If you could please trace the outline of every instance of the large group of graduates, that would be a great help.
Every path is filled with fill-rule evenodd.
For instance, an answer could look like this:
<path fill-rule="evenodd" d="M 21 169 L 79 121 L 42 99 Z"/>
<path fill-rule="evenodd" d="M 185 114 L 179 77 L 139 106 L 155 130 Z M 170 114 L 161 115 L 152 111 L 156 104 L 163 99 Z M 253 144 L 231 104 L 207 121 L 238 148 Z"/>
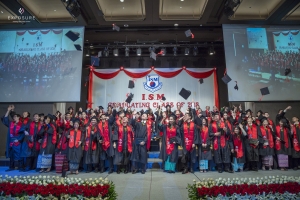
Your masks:
<path fill-rule="evenodd" d="M 107 111 L 101 106 L 94 109 L 90 108 L 84 111 L 81 107 L 76 113 L 71 106 L 64 115 L 58 111 L 54 114 L 45 115 L 36 113 L 31 117 L 30 113 L 25 111 L 21 116 L 17 114 L 14 105 L 9 105 L 6 113 L 2 118 L 2 123 L 8 127 L 6 155 L 11 160 L 8 171 L 15 170 L 24 171 L 35 170 L 41 173 L 49 173 L 54 167 L 57 173 L 62 173 L 63 178 L 67 176 L 67 170 L 72 174 L 78 174 L 80 171 L 102 173 L 107 170 L 111 173 L 131 172 L 134 174 L 138 172 L 145 173 L 147 168 L 148 151 L 151 147 L 151 141 L 159 141 L 160 156 L 163 170 L 169 173 L 174 173 L 180 170 L 184 174 L 189 172 L 193 173 L 195 168 L 199 168 L 200 172 L 208 172 L 214 166 L 219 173 L 225 171 L 230 173 L 251 170 L 255 171 L 276 169 L 285 170 L 289 168 L 298 169 L 300 156 L 300 148 L 299 144 L 300 130 L 298 117 L 293 117 L 290 122 L 284 115 L 291 107 L 279 110 L 275 122 L 271 120 L 268 112 L 259 111 L 255 114 L 250 110 L 242 111 L 242 106 L 224 107 L 220 109 L 214 106 L 212 111 L 208 105 L 203 111 L 199 106 L 182 111 L 180 105 L 173 111 L 170 105 L 160 106 L 155 110 L 149 109 L 140 111 L 114 106 L 108 106 Z"/>

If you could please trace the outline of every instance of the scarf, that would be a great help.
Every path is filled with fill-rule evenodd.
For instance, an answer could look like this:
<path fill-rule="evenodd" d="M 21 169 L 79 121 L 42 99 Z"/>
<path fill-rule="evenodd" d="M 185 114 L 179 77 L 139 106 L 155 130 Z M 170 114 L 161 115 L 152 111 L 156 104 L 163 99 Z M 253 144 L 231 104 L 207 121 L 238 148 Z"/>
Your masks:
<path fill-rule="evenodd" d="M 93 129 L 95 135 L 96 130 L 97 132 L 96 127 L 94 127 L 90 124 L 88 127 L 87 132 L 87 137 L 86 137 L 84 150 L 87 151 L 88 151 L 90 146 L 90 142 L 91 132 Z M 95 141 L 91 141 L 92 142 L 91 147 L 92 151 L 95 151 L 97 147 L 97 145 Z"/>
<path fill-rule="evenodd" d="M 294 125 L 293 130 L 293 144 L 294 150 L 298 152 L 299 150 L 300 152 L 299 142 L 297 134 L 297 129 L 299 129 L 299 125 Z"/>
<path fill-rule="evenodd" d="M 22 122 L 20 120 L 19 122 L 15 124 L 16 123 L 12 122 L 10 124 L 10 137 L 17 137 L 20 135 L 18 134 L 22 126 Z M 10 142 L 10 147 L 15 146 L 17 146 L 21 143 L 19 142 Z"/>
<path fill-rule="evenodd" d="M 29 134 L 32 138 L 34 135 L 35 128 L 37 128 L 37 134 L 40 131 L 41 127 L 41 123 L 39 122 L 35 123 L 37 122 L 31 122 L 30 125 L 29 130 Z M 31 143 L 28 139 L 27 144 L 28 142 L 28 146 L 31 150 L 32 149 L 34 145 L 34 141 L 32 142 Z M 36 145 L 36 150 L 39 150 L 40 148 L 40 143 L 36 142 L 35 141 Z"/>
<path fill-rule="evenodd" d="M 183 125 L 184 137 L 185 147 L 187 151 L 191 151 L 192 150 L 192 146 L 194 139 L 194 122 L 191 121 L 189 124 L 186 122 L 185 121 Z"/>
<path fill-rule="evenodd" d="M 150 149 L 151 137 L 152 121 L 151 119 L 148 119 L 146 123 L 147 129 L 147 139 L 148 137 L 147 142 L 147 147 L 146 145 L 148 151 Z"/>
<path fill-rule="evenodd" d="M 285 147 L 288 148 L 289 146 L 288 141 L 289 139 L 287 131 L 287 128 L 283 128 L 284 137 Z M 281 130 L 279 125 L 277 125 L 276 128 L 276 136 L 280 138 L 281 138 Z M 276 150 L 280 150 L 281 148 L 281 141 L 276 140 Z"/>
<path fill-rule="evenodd" d="M 98 125 L 98 127 L 100 131 L 100 135 L 101 135 L 103 139 L 101 140 L 103 140 L 102 145 L 103 150 L 105 151 L 109 148 L 110 144 L 110 135 L 108 123 L 106 120 L 104 123 L 104 125 L 102 121 L 100 121 Z"/>
<path fill-rule="evenodd" d="M 52 144 L 54 144 L 55 145 L 57 141 L 57 134 L 55 126 L 53 124 L 49 124 L 45 126 L 44 130 L 45 136 L 44 134 L 44 139 L 42 144 L 42 148 L 45 148 L 47 146 L 48 138 L 48 133 L 47 133 L 49 128 L 52 127 L 53 131 L 52 138 Z"/>
<path fill-rule="evenodd" d="M 268 127 L 264 128 L 262 125 L 260 128 L 263 138 L 268 140 L 269 146 L 271 148 L 275 147 L 274 146 L 274 143 L 272 134 L 271 133 L 271 129 Z M 267 146 L 263 146 L 263 148 L 267 148 Z M 268 134 L 267 132 L 268 130 Z"/>
<path fill-rule="evenodd" d="M 75 146 L 77 148 L 79 147 L 79 143 L 81 140 L 81 134 L 82 134 L 81 130 L 78 129 L 77 131 L 74 129 L 70 131 L 69 146 L 69 148 L 73 148 Z M 75 135 L 76 133 L 76 137 L 75 139 Z"/>
<path fill-rule="evenodd" d="M 224 122 L 220 122 L 220 123 L 219 127 L 217 126 L 217 122 L 214 121 L 212 124 L 212 129 L 213 133 L 214 133 L 218 132 L 218 128 L 220 128 L 224 128 L 225 126 Z M 220 143 L 222 148 L 224 148 L 226 144 L 226 142 L 225 135 L 223 134 L 221 134 L 220 139 Z M 217 150 L 218 148 L 218 137 L 215 136 L 214 139 L 214 150 Z"/>
<path fill-rule="evenodd" d="M 236 155 L 237 155 L 236 158 L 242 158 L 243 156 L 243 144 L 241 139 L 240 136 L 234 136 L 233 141 L 235 147 Z"/>
<path fill-rule="evenodd" d="M 172 126 L 174 127 L 169 128 L 169 126 L 167 126 L 166 131 L 166 147 L 167 147 L 166 149 L 167 155 L 170 155 L 174 149 L 175 148 L 175 144 L 174 143 L 170 143 L 170 138 L 172 138 L 176 137 L 176 127 Z"/>
<path fill-rule="evenodd" d="M 120 152 L 120 154 L 123 150 L 123 136 L 124 132 L 123 128 L 124 128 L 128 129 L 126 130 L 127 134 L 127 147 L 129 152 L 131 153 L 132 151 L 132 147 L 133 135 L 131 127 L 127 125 L 126 127 L 123 127 L 123 125 L 119 125 L 118 128 L 118 152 Z"/>

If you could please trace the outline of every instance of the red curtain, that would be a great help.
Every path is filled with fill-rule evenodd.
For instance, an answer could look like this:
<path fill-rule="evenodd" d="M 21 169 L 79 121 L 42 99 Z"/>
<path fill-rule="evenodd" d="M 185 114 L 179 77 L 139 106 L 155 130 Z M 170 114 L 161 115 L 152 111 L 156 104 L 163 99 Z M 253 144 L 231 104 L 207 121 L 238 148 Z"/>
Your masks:
<path fill-rule="evenodd" d="M 129 77 L 134 78 L 140 78 L 144 77 L 149 74 L 152 70 L 159 75 L 165 78 L 171 78 L 177 76 L 183 70 L 184 70 L 191 76 L 198 79 L 202 78 L 206 78 L 214 74 L 214 92 L 215 100 L 214 104 L 219 108 L 219 103 L 218 86 L 216 70 L 216 68 L 213 69 L 209 71 L 203 72 L 194 72 L 185 68 L 185 67 L 179 69 L 175 71 L 169 72 L 163 72 L 152 68 L 144 72 L 137 73 L 131 72 L 127 70 L 122 68 L 114 72 L 110 73 L 105 73 L 97 72 L 93 69 L 95 68 L 90 67 L 89 83 L 88 94 L 88 107 L 92 107 L 92 103 L 93 99 L 92 100 L 93 84 L 93 74 L 99 78 L 107 80 L 113 78 L 118 75 L 119 72 L 123 70 Z"/>

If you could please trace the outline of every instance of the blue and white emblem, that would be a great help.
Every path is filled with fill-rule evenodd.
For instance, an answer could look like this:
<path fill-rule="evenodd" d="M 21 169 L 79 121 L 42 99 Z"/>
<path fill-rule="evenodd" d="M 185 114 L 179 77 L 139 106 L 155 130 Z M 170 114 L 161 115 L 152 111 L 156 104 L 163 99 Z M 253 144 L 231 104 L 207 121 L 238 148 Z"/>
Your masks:
<path fill-rule="evenodd" d="M 142 83 L 144 84 L 144 88 L 149 91 L 153 93 L 161 89 L 163 84 L 161 83 L 163 82 L 159 82 L 159 76 L 157 75 L 149 75 L 147 76 L 146 77 L 146 82 Z"/>

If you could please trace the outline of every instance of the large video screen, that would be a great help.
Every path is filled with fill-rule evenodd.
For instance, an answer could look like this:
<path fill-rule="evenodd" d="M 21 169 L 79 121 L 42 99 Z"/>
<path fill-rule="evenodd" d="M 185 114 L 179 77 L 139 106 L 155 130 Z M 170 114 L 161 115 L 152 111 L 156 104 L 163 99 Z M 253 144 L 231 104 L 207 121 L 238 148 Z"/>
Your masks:
<path fill-rule="evenodd" d="M 27 30 L 1 30 L 0 33 L 0 102 L 73 102 L 80 101 L 81 81 L 83 52 L 84 32 L 84 27 L 74 27 L 70 28 L 62 28 Z"/>
<path fill-rule="evenodd" d="M 223 25 L 223 31 L 225 52 L 227 73 L 232 80 L 228 85 L 228 91 L 229 101 L 291 101 L 300 100 L 300 94 L 299 90 L 300 82 L 300 26 L 296 27 L 280 26 L 264 26 L 234 25 Z M 268 87 L 270 94 L 262 96 L 260 89 Z M 286 77 L 285 73 L 286 69 L 292 70 Z M 236 82 L 237 80 L 238 90 L 234 89 Z"/>

